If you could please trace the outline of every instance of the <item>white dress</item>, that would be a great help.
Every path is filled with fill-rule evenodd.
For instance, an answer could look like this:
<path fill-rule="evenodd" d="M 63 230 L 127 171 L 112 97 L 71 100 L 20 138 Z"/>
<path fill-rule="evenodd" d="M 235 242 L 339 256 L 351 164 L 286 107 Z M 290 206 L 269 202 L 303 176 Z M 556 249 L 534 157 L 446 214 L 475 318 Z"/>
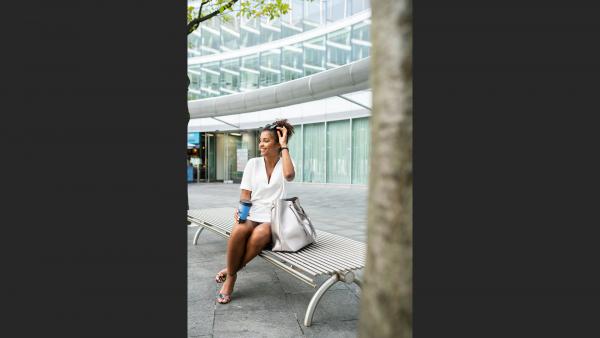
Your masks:
<path fill-rule="evenodd" d="M 263 156 L 250 159 L 245 167 L 240 187 L 242 189 L 251 191 L 251 199 L 252 205 L 247 219 L 260 223 L 271 223 L 271 208 L 274 201 L 286 197 L 286 182 L 283 176 L 283 169 L 282 158 L 279 159 L 275 166 L 271 175 L 270 181 L 267 180 L 266 168 Z M 295 171 L 297 169 L 293 160 L 291 160 Z"/>

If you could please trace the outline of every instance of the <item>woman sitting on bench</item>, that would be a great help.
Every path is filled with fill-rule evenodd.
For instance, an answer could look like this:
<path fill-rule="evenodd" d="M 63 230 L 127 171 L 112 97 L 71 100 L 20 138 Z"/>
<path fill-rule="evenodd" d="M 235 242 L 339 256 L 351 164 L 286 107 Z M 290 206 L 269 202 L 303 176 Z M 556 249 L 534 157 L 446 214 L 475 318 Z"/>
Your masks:
<path fill-rule="evenodd" d="M 285 181 L 293 181 L 295 174 L 295 165 L 290 156 L 287 141 L 293 134 L 294 128 L 285 120 L 279 120 L 267 125 L 261 130 L 259 146 L 261 157 L 253 158 L 249 160 L 245 168 L 240 186 L 241 191 L 240 200 L 250 200 L 252 204 L 246 221 L 239 224 L 239 213 L 237 208 L 234 215 L 235 223 L 227 245 L 227 264 L 226 268 L 218 272 L 215 278 L 217 283 L 224 283 L 219 293 L 217 301 L 222 304 L 230 303 L 238 271 L 254 258 L 264 249 L 271 244 L 271 207 L 274 200 L 286 198 Z"/>

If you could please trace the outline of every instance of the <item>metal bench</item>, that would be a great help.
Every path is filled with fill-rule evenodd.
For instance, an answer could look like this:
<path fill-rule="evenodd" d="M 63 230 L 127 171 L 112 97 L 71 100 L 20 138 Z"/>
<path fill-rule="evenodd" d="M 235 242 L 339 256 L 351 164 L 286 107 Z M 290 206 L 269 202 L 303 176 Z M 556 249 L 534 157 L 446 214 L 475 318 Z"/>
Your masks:
<path fill-rule="evenodd" d="M 361 287 L 361 282 L 352 271 L 364 268 L 367 244 L 323 231 L 317 230 L 317 242 L 310 245 L 295 253 L 275 252 L 268 250 L 263 250 L 259 256 L 309 285 L 317 289 L 308 305 L 303 324 L 308 327 L 311 323 L 315 309 L 325 292 L 332 286 L 339 281 L 350 284 L 354 283 Z M 232 230 L 234 209 L 230 208 L 215 208 L 211 209 L 188 210 L 188 219 L 199 226 L 192 243 L 196 245 L 200 234 L 206 228 L 211 230 L 224 237 L 229 239 Z M 317 288 L 317 277 L 324 275 L 330 277 Z"/>

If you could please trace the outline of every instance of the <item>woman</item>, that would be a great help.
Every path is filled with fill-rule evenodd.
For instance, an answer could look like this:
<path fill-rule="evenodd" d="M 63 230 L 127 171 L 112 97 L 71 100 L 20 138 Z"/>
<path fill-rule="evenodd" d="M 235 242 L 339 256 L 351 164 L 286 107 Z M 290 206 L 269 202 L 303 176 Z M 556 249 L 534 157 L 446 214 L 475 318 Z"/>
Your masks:
<path fill-rule="evenodd" d="M 230 302 L 236 279 L 236 273 L 271 243 L 271 206 L 274 201 L 285 197 L 285 181 L 293 181 L 295 174 L 295 165 L 290 156 L 287 141 L 293 134 L 294 128 L 285 120 L 279 120 L 267 125 L 261 130 L 259 146 L 261 157 L 253 158 L 249 160 L 245 168 L 240 186 L 241 191 L 240 200 L 250 200 L 252 205 L 245 223 L 238 223 L 239 216 L 237 208 L 234 215 L 235 223 L 227 247 L 227 267 L 216 274 L 215 279 L 217 283 L 224 283 L 216 300 L 223 305 Z"/>

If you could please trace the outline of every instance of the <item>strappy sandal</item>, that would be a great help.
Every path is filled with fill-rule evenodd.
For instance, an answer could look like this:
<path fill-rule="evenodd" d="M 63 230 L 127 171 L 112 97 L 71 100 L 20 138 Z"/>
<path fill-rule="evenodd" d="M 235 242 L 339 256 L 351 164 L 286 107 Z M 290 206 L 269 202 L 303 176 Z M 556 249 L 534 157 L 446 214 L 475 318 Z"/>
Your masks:
<path fill-rule="evenodd" d="M 221 283 L 225 282 L 227 277 L 227 273 L 222 270 L 218 272 L 215 277 L 215 282 L 220 284 Z M 245 265 L 241 267 L 240 268 L 238 271 L 242 270 L 245 266 Z M 224 270 L 226 270 L 225 268 Z"/>
<path fill-rule="evenodd" d="M 226 279 L 227 276 L 226 269 L 224 273 L 223 270 L 217 273 L 215 277 L 215 282 L 218 283 L 223 283 Z"/>
<path fill-rule="evenodd" d="M 217 302 L 221 304 L 226 304 L 230 302 L 231 300 L 231 294 L 219 293 L 217 298 Z"/>
<path fill-rule="evenodd" d="M 231 300 L 231 296 L 233 292 L 233 290 L 230 294 L 226 293 L 220 291 L 217 298 L 217 302 L 221 304 L 226 304 L 230 302 Z M 230 276 L 233 277 L 235 282 L 237 275 L 238 274 L 234 274 Z"/>

